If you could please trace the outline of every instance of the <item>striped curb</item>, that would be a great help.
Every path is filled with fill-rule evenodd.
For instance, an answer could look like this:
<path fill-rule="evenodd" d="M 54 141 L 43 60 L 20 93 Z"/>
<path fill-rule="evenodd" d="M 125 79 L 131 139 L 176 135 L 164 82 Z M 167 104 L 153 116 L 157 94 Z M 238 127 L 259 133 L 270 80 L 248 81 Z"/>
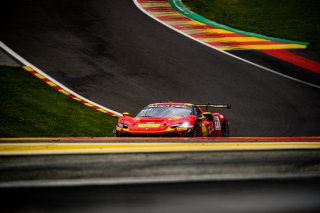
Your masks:
<path fill-rule="evenodd" d="M 123 142 L 127 143 L 134 142 L 159 142 L 163 143 L 172 142 L 177 142 L 181 143 L 184 142 L 188 143 L 193 142 L 209 143 L 230 142 L 320 142 L 320 136 L 313 136 L 305 137 L 300 137 L 207 137 L 185 138 L 169 138 L 171 137 L 163 138 L 157 138 L 149 137 L 151 138 L 131 137 L 124 138 L 114 137 L 39 137 L 5 138 L 0 138 L 0 143 L 10 143 L 14 142 L 27 143 L 34 142 L 32 143 L 41 142 L 46 142 L 48 143 L 53 142 L 58 143 L 63 142 L 84 141 L 93 143 L 98 142 L 115 142 L 119 143 Z"/>
<path fill-rule="evenodd" d="M 290 40 L 266 36 L 250 32 L 248 32 L 237 29 L 224 25 L 215 22 L 207 19 L 189 10 L 184 5 L 181 0 L 167 0 L 170 2 L 171 6 L 184 15 L 192 19 L 200 22 L 207 25 L 220 29 L 229 31 L 235 33 L 232 35 L 231 33 L 224 37 L 218 37 L 213 39 L 215 39 L 213 43 L 218 47 L 226 43 L 227 45 L 236 46 L 238 45 L 243 47 L 248 46 L 270 56 L 274 57 L 287 62 L 294 65 L 308 70 L 313 72 L 320 73 L 320 63 L 303 57 L 290 52 L 284 49 L 299 49 L 304 48 L 310 43 Z M 228 50 L 243 50 L 241 49 L 225 49 Z M 234 37 L 228 38 L 228 35 L 236 36 Z M 298 47 L 295 45 L 303 45 L 304 47 Z M 245 48 L 246 51 L 250 48 Z M 246 37 L 240 37 L 244 35 Z M 211 42 L 206 42 L 210 44 Z"/>
<path fill-rule="evenodd" d="M 142 142 L 138 143 L 68 143 L 15 143 L 4 143 L 0 144 L 0 156 L 5 155 L 19 155 L 52 154 L 80 154 L 103 153 L 135 153 L 170 152 L 196 152 L 200 151 L 204 152 L 213 151 L 252 151 L 259 150 L 263 151 L 272 150 L 304 150 L 315 149 L 320 150 L 320 142 L 288 142 L 283 143 L 275 142 L 253 142 L 231 143 L 180 143 L 176 142 L 166 143 L 146 143 Z"/>
<path fill-rule="evenodd" d="M 217 23 L 191 11 L 183 4 L 182 0 L 168 0 L 172 6 L 173 7 L 178 11 L 186 16 L 191 18 L 192 19 L 208 25 L 211 26 L 237 33 L 253 37 L 269 40 L 287 43 L 298 44 L 304 45 L 308 45 L 311 43 L 307 42 L 304 42 L 291 40 L 273 37 L 263 35 L 251 32 L 245 31 L 228 26 L 221 24 Z"/>
<path fill-rule="evenodd" d="M 263 151 L 274 150 L 308 150 L 313 149 L 320 150 L 320 135 L 313 137 L 241 137 L 219 138 L 170 138 L 106 138 L 102 137 L 94 138 L 85 138 L 81 137 L 73 138 L 0 138 L 0 156 L 5 155 L 31 155 L 54 154 L 83 154 L 106 153 L 142 153 L 165 152 L 191 152 L 226 151 L 250 151 L 259 150 Z"/>
<path fill-rule="evenodd" d="M 191 12 L 186 12 L 186 9 L 180 1 L 172 0 L 137 0 L 138 4 L 150 15 L 172 27 L 182 32 L 195 39 L 205 43 L 218 49 L 226 51 L 231 50 L 257 50 L 280 49 L 305 49 L 308 43 L 299 42 L 293 43 L 288 42 L 289 40 L 278 39 L 278 41 L 267 39 L 267 37 L 257 37 L 257 34 L 249 34 L 245 35 L 243 31 L 241 35 L 239 31 L 233 31 L 229 28 L 222 29 L 219 25 L 214 26 L 194 20 L 188 16 Z M 256 36 L 249 36 L 254 35 Z"/>
<path fill-rule="evenodd" d="M 66 95 L 75 100 L 91 108 L 99 111 L 106 114 L 113 116 L 119 116 L 119 115 L 111 111 L 109 111 L 98 106 L 93 103 L 90 103 L 90 102 L 83 99 L 82 98 L 72 94 L 73 93 L 69 92 L 65 89 L 64 89 L 46 77 L 36 71 L 32 68 L 28 66 L 23 66 L 23 69 L 27 71 L 43 81 L 44 82 L 48 84 L 50 86 L 54 88 L 65 95 Z"/>
<path fill-rule="evenodd" d="M 105 114 L 118 117 L 122 115 L 121 113 L 115 111 L 100 105 L 83 97 L 65 86 L 60 83 L 32 64 L 23 58 L 2 42 L 0 40 L 0 47 L 10 55 L 17 61 L 21 64 L 22 64 L 23 69 L 31 73 L 35 76 L 43 81 L 60 92 L 85 105 L 91 108 L 99 111 Z"/>
<path fill-rule="evenodd" d="M 251 42 L 266 41 L 271 42 L 269 40 L 242 35 L 233 32 L 207 25 L 201 22 L 195 21 L 190 18 L 185 16 L 180 13 L 170 5 L 169 0 L 132 0 L 139 10 L 151 18 L 159 22 L 169 28 L 201 44 L 227 55 L 234 58 L 284 78 L 315 88 L 320 89 L 320 85 L 313 84 L 293 77 L 282 73 L 276 70 L 271 69 L 248 60 L 240 57 L 225 50 L 257 50 L 271 56 L 274 52 L 272 51 L 281 50 L 283 54 L 287 50 L 283 49 L 286 47 L 290 49 L 305 49 L 307 45 L 295 44 L 287 44 L 279 42 L 278 46 L 274 44 L 262 45 L 248 45 L 248 43 L 244 45 L 239 45 L 234 48 L 233 46 L 220 46 L 227 41 L 233 42 L 236 37 L 238 42 Z M 301 60 L 302 57 L 292 57 L 290 59 L 285 61 L 296 65 L 314 72 L 314 66 L 315 68 L 318 73 L 318 63 L 314 61 L 314 64 L 305 66 L 306 61 L 310 62 L 312 60 Z M 277 57 L 278 59 L 283 60 L 284 57 Z M 271 49 L 273 48 L 280 48 L 278 49 Z M 220 45 L 214 45 L 218 43 Z M 295 60 L 298 58 L 298 61 Z M 255 47 L 255 49 L 251 48 Z"/>
<path fill-rule="evenodd" d="M 261 52 L 272 57 L 279 59 L 286 62 L 305 69 L 320 74 L 320 62 L 315 61 L 298 55 L 291 52 L 287 50 L 283 50 L 279 49 L 274 50 L 270 49 L 271 50 L 258 50 Z"/>

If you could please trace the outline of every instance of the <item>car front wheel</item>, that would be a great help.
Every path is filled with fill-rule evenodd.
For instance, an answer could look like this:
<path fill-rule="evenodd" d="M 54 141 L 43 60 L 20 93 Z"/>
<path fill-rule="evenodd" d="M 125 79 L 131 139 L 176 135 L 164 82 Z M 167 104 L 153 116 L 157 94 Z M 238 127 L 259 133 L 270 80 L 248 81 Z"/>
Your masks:
<path fill-rule="evenodd" d="M 200 124 L 196 123 L 195 122 L 192 134 L 193 137 L 199 137 L 199 129 L 200 131 L 199 125 Z"/>

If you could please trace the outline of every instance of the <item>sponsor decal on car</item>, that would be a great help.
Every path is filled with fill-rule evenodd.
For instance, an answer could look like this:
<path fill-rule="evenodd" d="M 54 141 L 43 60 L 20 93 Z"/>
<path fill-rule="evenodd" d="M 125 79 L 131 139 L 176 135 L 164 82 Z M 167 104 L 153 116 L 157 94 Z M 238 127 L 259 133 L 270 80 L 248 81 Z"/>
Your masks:
<path fill-rule="evenodd" d="M 138 124 L 138 127 L 141 128 L 155 128 L 160 127 L 161 124 L 151 124 L 148 123 L 144 124 Z"/>

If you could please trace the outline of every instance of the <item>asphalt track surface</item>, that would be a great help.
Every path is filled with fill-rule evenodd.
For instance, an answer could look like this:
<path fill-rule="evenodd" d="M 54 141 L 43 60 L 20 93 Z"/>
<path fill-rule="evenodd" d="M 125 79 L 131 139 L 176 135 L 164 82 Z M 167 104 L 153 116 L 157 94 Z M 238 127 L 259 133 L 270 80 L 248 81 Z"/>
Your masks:
<path fill-rule="evenodd" d="M 320 129 L 318 123 L 320 119 L 320 94 L 318 89 L 278 76 L 220 53 L 178 34 L 153 20 L 137 9 L 132 0 L 105 1 L 101 0 L 92 1 L 78 0 L 57 1 L 51 0 L 44 1 L 36 0 L 19 1 L 15 0 L 2 1 L 2 7 L 6 8 L 1 14 L 1 28 L 0 39 L 7 45 L 19 54 L 54 78 L 85 97 L 107 107 L 120 112 L 129 111 L 134 114 L 147 104 L 162 101 L 181 101 L 197 103 L 232 103 L 233 109 L 221 111 L 231 120 L 232 136 L 297 136 L 320 135 Z M 282 72 L 292 71 L 289 65 L 282 65 Z M 299 70 L 301 76 L 308 76 L 307 71 Z"/>
<path fill-rule="evenodd" d="M 319 212 L 320 207 L 319 202 L 320 195 L 319 190 L 320 186 L 319 181 L 312 179 L 306 180 L 291 180 L 287 181 L 275 180 L 246 181 L 242 182 L 214 182 L 167 184 L 168 185 L 156 184 L 126 185 L 118 186 L 74 187 L 66 188 L 61 187 L 53 188 L 30 188 L 0 189 L 1 195 L 0 196 L 2 203 L 1 208 L 3 212 L 14 212 L 18 213 L 23 212 L 41 213 L 46 212 L 58 213 L 63 212 L 77 213 L 88 212 L 94 213 L 111 212 L 121 213 L 125 212 L 140 213 L 158 213 L 166 212 L 170 213 L 183 212 L 189 213 L 196 212 L 256 213 L 302 213 Z"/>
<path fill-rule="evenodd" d="M 0 161 L 1 165 L 0 172 L 0 187 L 25 186 L 68 186 L 105 184 L 109 185 L 131 183 L 129 184 L 142 183 L 160 183 L 186 181 L 203 181 L 273 179 L 300 178 L 319 178 L 320 174 L 320 159 L 319 150 L 277 150 L 267 151 L 261 150 L 259 151 L 220 151 L 216 152 L 212 151 L 194 152 L 181 152 L 135 153 L 111 154 L 82 154 L 66 155 L 62 154 L 58 155 L 1 156 Z"/>
<path fill-rule="evenodd" d="M 63 155 L 15 156 L 1 156 L 0 161 L 0 198 L 2 203 L 1 208 L 3 212 L 149 212 L 244 212 L 248 213 L 261 212 L 277 213 L 290 212 L 319 212 L 320 187 L 319 174 L 320 158 L 319 151 L 298 150 L 294 151 L 278 151 L 207 152 L 189 153 L 159 153 L 155 154 L 147 153 L 123 154 Z"/>
<path fill-rule="evenodd" d="M 129 111 L 133 114 L 149 103 L 169 100 L 199 103 L 213 102 L 218 103 L 232 103 L 233 109 L 222 111 L 231 120 L 232 136 L 286 136 L 319 135 L 320 105 L 320 97 L 319 90 L 275 75 L 253 66 L 229 57 L 182 36 L 151 19 L 138 10 L 131 0 L 96 1 L 72 0 L 61 1 L 45 0 L 3 0 L 2 3 L 0 40 L 29 61 L 65 85 L 87 98 L 117 111 Z M 22 187 L 0 189 L 3 212 L 187 212 L 318 212 L 320 208 L 319 203 L 319 151 L 285 151 L 237 152 L 173 153 L 105 155 L 27 156 L 1 157 L 0 178 L 1 185 L 7 181 L 45 181 L 73 180 L 99 178 L 104 180 L 134 177 L 136 179 L 140 177 L 153 179 L 174 175 L 184 180 L 193 176 L 195 181 L 206 175 L 222 181 L 123 185 L 99 185 L 55 187 L 26 188 Z M 255 51 L 242 54 L 267 64 Z M 319 82 L 302 70 L 302 74 L 296 76 L 314 83 Z M 289 65 L 281 64 L 283 73 L 292 72 Z M 279 68 L 278 63 L 272 63 L 272 67 Z"/>

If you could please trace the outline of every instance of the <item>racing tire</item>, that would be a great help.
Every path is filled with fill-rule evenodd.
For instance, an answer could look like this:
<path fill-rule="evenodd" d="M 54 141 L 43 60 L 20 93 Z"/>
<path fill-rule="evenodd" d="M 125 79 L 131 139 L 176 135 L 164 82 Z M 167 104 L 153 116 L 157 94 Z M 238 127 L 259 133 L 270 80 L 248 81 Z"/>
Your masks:
<path fill-rule="evenodd" d="M 192 133 L 192 137 L 199 137 L 199 130 L 200 132 L 199 124 L 197 123 L 195 123 L 194 126 Z"/>
<path fill-rule="evenodd" d="M 230 135 L 229 126 L 226 121 L 223 121 L 222 126 L 222 131 L 221 129 L 222 134 L 222 137 L 229 137 Z"/>

